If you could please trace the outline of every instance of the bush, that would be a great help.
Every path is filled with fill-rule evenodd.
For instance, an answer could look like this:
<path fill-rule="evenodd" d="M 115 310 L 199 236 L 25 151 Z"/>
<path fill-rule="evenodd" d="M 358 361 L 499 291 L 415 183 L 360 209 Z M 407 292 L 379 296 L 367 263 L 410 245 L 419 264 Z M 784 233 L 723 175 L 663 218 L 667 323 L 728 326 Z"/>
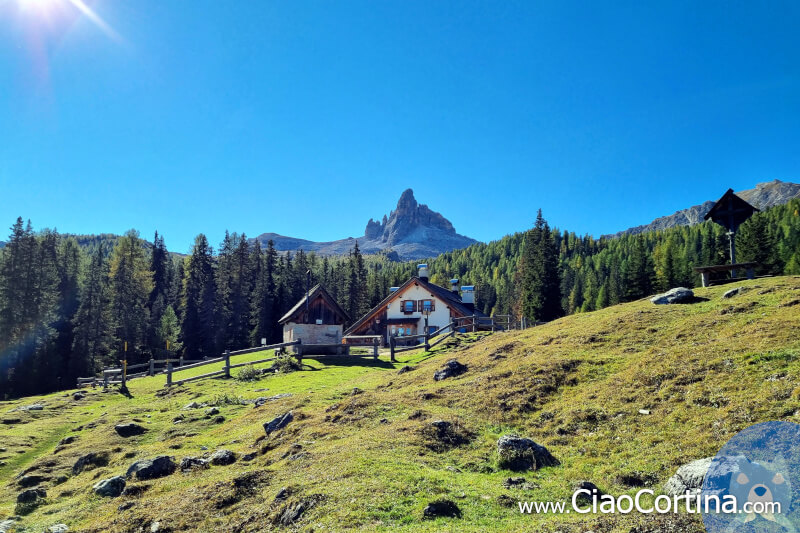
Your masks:
<path fill-rule="evenodd" d="M 288 373 L 296 371 L 302 370 L 302 366 L 294 357 L 286 355 L 277 357 L 275 362 L 270 369 L 271 370 L 278 373 Z"/>
<path fill-rule="evenodd" d="M 261 376 L 261 371 L 257 369 L 251 364 L 249 364 L 241 369 L 241 370 L 236 376 L 236 380 L 244 382 L 257 381 Z"/>
<path fill-rule="evenodd" d="M 231 405 L 240 405 L 245 404 L 244 400 L 239 396 L 235 396 L 228 393 L 223 393 L 225 394 L 215 395 L 213 399 L 209 404 L 214 406 Z"/>

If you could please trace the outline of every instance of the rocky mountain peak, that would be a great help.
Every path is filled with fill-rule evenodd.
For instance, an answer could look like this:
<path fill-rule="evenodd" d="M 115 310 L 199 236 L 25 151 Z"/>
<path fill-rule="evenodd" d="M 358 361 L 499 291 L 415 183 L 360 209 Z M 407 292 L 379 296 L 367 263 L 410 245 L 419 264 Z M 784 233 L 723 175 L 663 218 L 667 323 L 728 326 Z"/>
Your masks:
<path fill-rule="evenodd" d="M 400 243 L 412 238 L 419 237 L 432 230 L 445 235 L 456 235 L 455 229 L 450 221 L 439 213 L 432 210 L 426 205 L 418 203 L 414 196 L 413 190 L 409 188 L 402 193 L 395 209 L 388 217 L 384 216 L 381 222 L 370 219 L 366 227 L 364 236 L 368 239 L 380 241 L 389 245 Z"/>

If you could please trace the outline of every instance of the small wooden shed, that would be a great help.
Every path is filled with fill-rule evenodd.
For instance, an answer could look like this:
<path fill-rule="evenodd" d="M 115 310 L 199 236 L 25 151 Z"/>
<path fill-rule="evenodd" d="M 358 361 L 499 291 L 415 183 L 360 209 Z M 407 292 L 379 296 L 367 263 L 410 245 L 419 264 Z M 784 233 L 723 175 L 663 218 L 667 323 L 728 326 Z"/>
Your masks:
<path fill-rule="evenodd" d="M 283 327 L 283 339 L 285 343 L 300 339 L 303 345 L 317 344 L 321 345 L 340 344 L 342 341 L 343 325 L 349 321 L 349 317 L 322 285 L 318 284 L 278 321 Z"/>

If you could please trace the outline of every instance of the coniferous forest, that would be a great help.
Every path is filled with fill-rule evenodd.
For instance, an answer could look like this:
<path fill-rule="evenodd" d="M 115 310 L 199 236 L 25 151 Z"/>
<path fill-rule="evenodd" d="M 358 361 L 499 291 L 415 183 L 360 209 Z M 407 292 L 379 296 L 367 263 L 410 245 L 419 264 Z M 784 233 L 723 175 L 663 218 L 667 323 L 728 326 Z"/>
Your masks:
<path fill-rule="evenodd" d="M 363 256 L 356 245 L 347 257 L 320 257 L 313 253 L 278 253 L 270 243 L 264 250 L 244 235 L 230 232 L 216 248 L 201 233 L 187 256 L 170 253 L 161 234 L 148 243 L 134 229 L 122 236 L 70 236 L 47 230 L 37 231 L 20 217 L 13 225 L 5 247 L 0 250 L 0 399 L 74 387 L 76 377 L 90 375 L 124 357 L 132 364 L 156 357 L 183 355 L 188 359 L 216 356 L 224 350 L 256 346 L 262 341 L 279 342 L 282 334 L 277 320 L 303 296 L 310 284 L 322 283 L 354 320 L 382 300 L 391 286 L 399 285 L 416 273 L 416 262 L 393 262 L 385 255 Z M 639 298 L 677 286 L 692 287 L 700 283 L 693 266 L 725 263 L 728 259 L 728 239 L 723 228 L 710 222 L 649 233 L 597 239 L 551 228 L 539 212 L 532 230 L 428 259 L 432 282 L 445 286 L 455 276 L 463 284 L 476 285 L 478 308 L 489 314 L 510 314 L 544 322 L 565 314 L 590 311 Z M 737 233 L 737 260 L 758 262 L 757 275 L 800 274 L 800 198 L 751 217 Z"/>

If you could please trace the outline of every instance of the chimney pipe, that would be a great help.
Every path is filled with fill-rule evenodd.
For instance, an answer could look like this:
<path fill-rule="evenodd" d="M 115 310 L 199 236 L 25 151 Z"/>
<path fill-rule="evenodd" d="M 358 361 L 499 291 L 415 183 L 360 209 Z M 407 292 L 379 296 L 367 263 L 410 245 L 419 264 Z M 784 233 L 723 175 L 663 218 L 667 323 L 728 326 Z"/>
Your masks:
<path fill-rule="evenodd" d="M 472 311 L 474 311 L 475 307 L 475 287 L 471 285 L 461 286 L 461 298 L 462 302 L 466 307 Z"/>
<path fill-rule="evenodd" d="M 426 264 L 419 264 L 418 267 L 418 277 L 422 280 L 426 282 L 430 281 L 429 280 L 429 276 L 428 265 Z"/>
<path fill-rule="evenodd" d="M 459 280 L 455 278 L 454 278 L 450 280 L 451 290 L 451 291 L 455 296 L 459 296 L 460 297 L 458 288 L 458 284 Z"/>

